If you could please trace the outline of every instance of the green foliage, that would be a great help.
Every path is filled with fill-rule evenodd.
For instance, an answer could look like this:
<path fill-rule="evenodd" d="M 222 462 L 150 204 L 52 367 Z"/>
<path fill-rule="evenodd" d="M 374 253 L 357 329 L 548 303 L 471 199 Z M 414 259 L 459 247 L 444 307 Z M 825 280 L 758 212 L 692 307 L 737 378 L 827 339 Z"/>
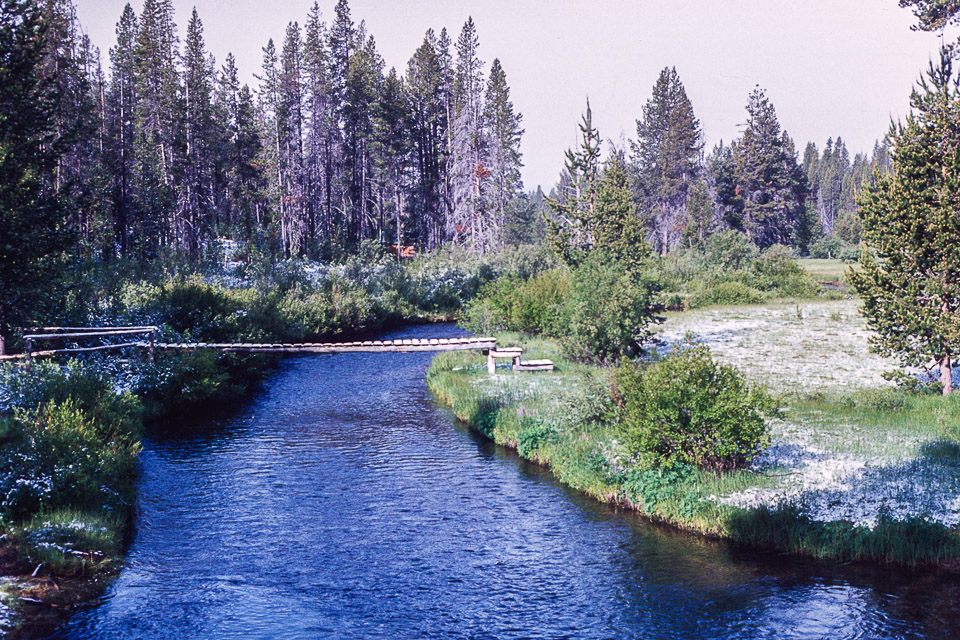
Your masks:
<path fill-rule="evenodd" d="M 775 403 L 762 389 L 748 384 L 742 374 L 733 367 L 716 363 L 705 346 L 688 344 L 678 348 L 665 358 L 649 365 L 626 364 L 618 371 L 616 392 L 621 411 L 621 425 L 630 448 L 649 466 L 660 468 L 679 464 L 724 471 L 742 467 L 767 445 L 769 440 L 764 416 L 775 413 Z"/>
<path fill-rule="evenodd" d="M 18 520 L 40 511 L 72 506 L 89 510 L 122 513 L 132 505 L 132 484 L 139 445 L 141 418 L 139 401 L 129 393 L 119 395 L 113 392 L 106 378 L 78 365 L 73 365 L 65 371 L 52 367 L 44 367 L 24 380 L 9 371 L 5 375 L 13 380 L 10 402 L 14 414 L 9 419 L 7 440 L 0 448 L 3 463 L 0 475 L 0 514 L 4 519 Z"/>
<path fill-rule="evenodd" d="M 704 246 L 703 256 L 706 263 L 722 270 L 741 270 L 747 268 L 759 254 L 759 250 L 746 234 L 732 230 L 726 230 L 718 233 L 710 237 Z"/>
<path fill-rule="evenodd" d="M 687 220 L 682 233 L 682 246 L 689 248 L 695 248 L 702 245 L 713 232 L 715 209 L 706 182 L 702 179 L 697 182 L 692 191 L 686 207 L 687 215 Z"/>
<path fill-rule="evenodd" d="M 543 422 L 537 415 L 523 414 L 519 417 L 519 426 L 517 442 L 518 453 L 525 458 L 534 458 L 538 450 L 545 444 L 556 442 L 559 436 L 557 430 L 552 426 Z M 523 412 L 521 407 L 517 412 Z"/>
<path fill-rule="evenodd" d="M 815 298 L 821 294 L 821 286 L 796 261 L 790 249 L 781 245 L 774 245 L 761 253 L 744 234 L 733 231 L 723 231 L 712 235 L 697 249 L 674 251 L 663 259 L 664 289 L 670 293 L 663 298 L 673 308 L 731 304 L 756 304 L 772 298 Z"/>
<path fill-rule="evenodd" d="M 44 182 L 52 179 L 67 131 L 58 131 L 60 124 L 55 120 L 57 103 L 62 98 L 56 85 L 44 77 L 43 63 L 45 32 L 41 4 L 25 0 L 1 0 L 0 5 L 0 158 L 0 301 L 0 334 L 9 335 L 10 327 L 36 322 L 40 312 L 52 305 L 51 291 L 57 283 L 64 252 L 70 242 L 61 201 Z"/>
<path fill-rule="evenodd" d="M 725 305 L 758 304 L 765 300 L 763 293 L 740 281 L 724 281 L 703 289 L 692 296 L 689 300 L 689 307 L 695 308 L 713 305 Z"/>
<path fill-rule="evenodd" d="M 696 481 L 696 473 L 694 468 L 680 464 L 675 464 L 656 469 L 633 469 L 625 475 L 622 484 L 624 494 L 632 501 L 640 504 L 648 513 L 656 513 L 660 508 L 667 507 L 682 519 L 688 519 L 693 516 L 700 502 L 695 493 L 690 491 L 689 484 Z"/>
<path fill-rule="evenodd" d="M 952 357 L 960 350 L 960 325 L 955 321 L 960 308 L 960 218 L 955 214 L 960 206 L 960 137 L 956 125 L 960 100 L 949 54 L 944 50 L 938 67 L 933 65 L 911 97 L 913 111 L 905 124 L 893 126 L 890 136 L 893 142 L 893 173 L 880 178 L 877 184 L 865 191 L 859 201 L 864 240 L 869 250 L 862 253 L 859 270 L 850 272 L 848 278 L 863 302 L 862 311 L 872 332 L 872 347 L 882 355 L 898 357 L 905 366 L 923 366 L 932 359 L 939 363 L 944 395 L 952 390 L 950 370 Z"/>
<path fill-rule="evenodd" d="M 613 260 L 600 252 L 595 252 L 573 272 L 570 292 L 565 304 L 564 314 L 566 326 L 561 342 L 567 355 L 577 360 L 596 362 L 612 362 L 629 353 L 638 351 L 641 344 L 652 334 L 652 325 L 661 320 L 656 314 L 661 308 L 656 301 L 656 293 L 659 287 L 659 276 L 650 268 L 645 269 Z"/>
<path fill-rule="evenodd" d="M 35 515 L 13 531 L 14 540 L 20 553 L 41 564 L 44 573 L 59 576 L 78 576 L 89 575 L 115 564 L 122 548 L 125 519 L 118 514 L 94 513 L 73 508 L 64 508 Z"/>
<path fill-rule="evenodd" d="M 499 330 L 508 330 L 534 334 L 555 335 L 562 330 L 562 307 L 570 288 L 570 276 L 565 270 L 554 269 L 523 280 L 515 276 L 505 276 L 484 286 L 477 297 L 469 302 L 465 311 L 464 326 L 473 331 L 487 334 Z"/>
<path fill-rule="evenodd" d="M 789 244 L 797 239 L 805 216 L 804 204 L 807 193 L 807 186 L 804 174 L 797 162 L 796 152 L 792 139 L 781 129 L 774 107 L 761 89 L 756 88 L 749 97 L 747 107 L 748 117 L 743 134 L 725 153 L 721 148 L 715 151 L 714 171 L 723 218 L 730 227 L 747 233 L 756 245 L 762 248 L 775 244 Z"/>
<path fill-rule="evenodd" d="M 635 179 L 640 188 L 644 209 L 649 215 L 654 245 L 662 254 L 679 246 L 684 228 L 684 213 L 693 235 L 701 242 L 705 237 L 712 217 L 712 207 L 702 199 L 707 188 L 704 183 L 698 195 L 694 185 L 700 170 L 703 141 L 702 131 L 684 87 L 675 68 L 664 68 L 660 73 L 652 91 L 651 97 L 643 107 L 642 118 L 637 121 L 637 142 L 632 144 Z"/>

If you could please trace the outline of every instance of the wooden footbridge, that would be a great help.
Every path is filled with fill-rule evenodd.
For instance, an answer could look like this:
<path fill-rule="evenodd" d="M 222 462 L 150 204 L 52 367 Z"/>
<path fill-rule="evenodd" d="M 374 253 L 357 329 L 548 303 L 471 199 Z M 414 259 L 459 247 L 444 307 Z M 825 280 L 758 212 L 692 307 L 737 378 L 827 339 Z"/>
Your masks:
<path fill-rule="evenodd" d="M 480 350 L 487 356 L 488 370 L 493 374 L 498 357 L 512 359 L 512 368 L 517 371 L 534 370 L 553 370 L 553 363 L 547 360 L 521 361 L 521 348 L 498 349 L 495 337 L 395 339 L 331 343 L 244 343 L 162 342 L 158 340 L 159 328 L 155 326 L 129 326 L 124 327 L 47 327 L 31 329 L 23 337 L 25 347 L 23 353 L 8 355 L 4 353 L 4 342 L 0 336 L 0 360 L 19 360 L 29 365 L 33 358 L 135 348 L 145 350 L 151 359 L 156 351 L 182 351 L 213 350 L 222 352 L 276 354 L 334 354 L 400 352 L 428 352 Z M 39 349 L 37 343 L 46 342 L 69 341 L 75 344 L 92 339 L 123 339 L 119 342 L 94 346 Z"/>

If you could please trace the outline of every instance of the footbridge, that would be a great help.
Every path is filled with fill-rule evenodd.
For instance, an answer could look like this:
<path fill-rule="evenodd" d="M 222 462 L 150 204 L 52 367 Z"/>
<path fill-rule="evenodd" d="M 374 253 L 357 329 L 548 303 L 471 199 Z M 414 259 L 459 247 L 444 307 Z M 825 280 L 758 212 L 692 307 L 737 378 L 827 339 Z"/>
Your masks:
<path fill-rule="evenodd" d="M 488 337 L 399 339 L 344 342 L 274 343 L 160 342 L 158 326 L 126 326 L 121 327 L 43 327 L 31 329 L 23 335 L 24 351 L 20 354 L 4 354 L 4 341 L 0 337 L 0 360 L 19 360 L 29 365 L 33 358 L 135 348 L 145 350 L 152 359 L 155 352 L 210 350 L 225 352 L 259 354 L 338 354 L 394 352 L 432 352 L 478 350 L 487 355 L 488 371 L 494 373 L 497 358 L 510 358 L 513 370 L 553 370 L 553 363 L 546 360 L 521 361 L 521 348 L 498 349 L 496 338 Z M 113 340 L 114 342 L 91 346 L 78 346 L 88 340 Z M 62 344 L 68 342 L 76 346 L 62 346 L 58 348 L 41 348 L 41 344 Z"/>

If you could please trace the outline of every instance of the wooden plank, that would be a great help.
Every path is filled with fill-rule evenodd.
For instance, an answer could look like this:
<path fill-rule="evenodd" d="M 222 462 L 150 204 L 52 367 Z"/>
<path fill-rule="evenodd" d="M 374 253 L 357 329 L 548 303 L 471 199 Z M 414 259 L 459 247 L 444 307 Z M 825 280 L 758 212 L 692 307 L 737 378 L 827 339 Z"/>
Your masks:
<path fill-rule="evenodd" d="M 103 331 L 68 333 L 46 334 L 30 334 L 22 336 L 26 340 L 47 340 L 73 338 L 104 337 L 108 336 L 129 335 L 133 335 L 147 333 L 153 330 L 152 328 L 148 330 L 146 329 L 121 330 L 113 331 Z"/>

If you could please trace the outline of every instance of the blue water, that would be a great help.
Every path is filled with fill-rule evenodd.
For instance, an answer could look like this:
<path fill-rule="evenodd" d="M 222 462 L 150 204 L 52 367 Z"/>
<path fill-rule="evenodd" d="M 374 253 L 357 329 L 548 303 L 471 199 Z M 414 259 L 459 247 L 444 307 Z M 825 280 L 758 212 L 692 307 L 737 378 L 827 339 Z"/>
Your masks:
<path fill-rule="evenodd" d="M 124 570 L 97 606 L 75 615 L 55 637 L 76 639 L 377 638 L 960 638 L 960 588 L 954 578 L 930 573 L 833 566 L 745 552 L 650 525 L 564 488 L 542 470 L 472 434 L 432 401 L 423 379 L 432 354 L 364 354 L 286 359 L 261 392 L 220 420 L 185 421 L 154 430 L 144 442 L 136 529 Z M 388 337 L 450 336 L 459 333 L 454 327 L 409 328 Z"/>

